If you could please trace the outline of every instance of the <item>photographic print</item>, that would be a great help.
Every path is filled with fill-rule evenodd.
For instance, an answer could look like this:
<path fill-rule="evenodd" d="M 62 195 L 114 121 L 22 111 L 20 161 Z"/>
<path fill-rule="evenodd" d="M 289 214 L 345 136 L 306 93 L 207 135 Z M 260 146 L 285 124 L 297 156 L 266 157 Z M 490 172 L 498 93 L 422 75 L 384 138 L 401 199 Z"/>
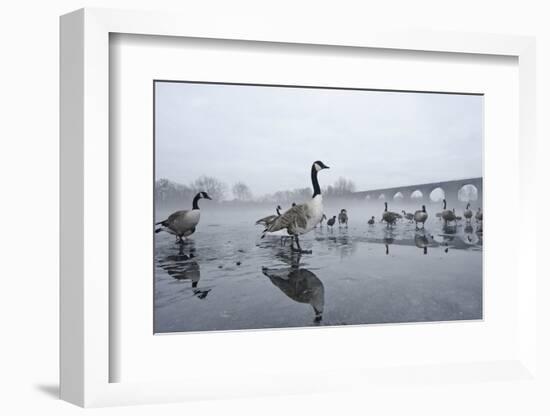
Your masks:
<path fill-rule="evenodd" d="M 154 240 L 154 333 L 163 333 L 469 320 L 483 319 L 483 94 L 466 94 L 172 81 L 154 81 L 155 194 L 152 233 Z"/>

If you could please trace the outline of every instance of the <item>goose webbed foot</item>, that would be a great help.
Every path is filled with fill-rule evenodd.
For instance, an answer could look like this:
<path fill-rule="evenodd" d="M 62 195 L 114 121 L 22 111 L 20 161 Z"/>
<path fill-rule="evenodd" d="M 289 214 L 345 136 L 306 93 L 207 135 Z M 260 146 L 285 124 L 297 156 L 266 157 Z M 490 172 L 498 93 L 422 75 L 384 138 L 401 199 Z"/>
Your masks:
<path fill-rule="evenodd" d="M 301 249 L 301 247 L 299 243 L 299 240 L 297 236 L 295 236 L 293 242 L 295 242 L 297 247 L 296 249 L 292 243 L 291 245 L 291 249 L 294 253 L 295 252 L 302 254 L 312 254 L 312 250 L 305 250 Z"/>
<path fill-rule="evenodd" d="M 291 250 L 296 253 L 303 254 L 312 254 L 312 250 L 305 250 L 298 248 L 293 247 L 295 246 L 291 246 Z"/>

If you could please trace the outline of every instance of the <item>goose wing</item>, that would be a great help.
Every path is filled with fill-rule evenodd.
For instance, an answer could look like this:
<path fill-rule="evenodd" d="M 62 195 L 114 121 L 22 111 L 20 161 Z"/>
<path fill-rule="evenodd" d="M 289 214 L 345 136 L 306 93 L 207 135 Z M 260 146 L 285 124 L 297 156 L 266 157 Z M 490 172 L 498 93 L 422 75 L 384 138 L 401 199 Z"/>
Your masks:
<path fill-rule="evenodd" d="M 284 213 L 278 217 L 271 223 L 267 225 L 265 231 L 272 232 L 287 228 L 289 234 L 294 234 L 299 229 L 306 229 L 308 220 L 312 216 L 308 204 L 300 204 L 290 208 Z"/>
<path fill-rule="evenodd" d="M 186 210 L 181 210 L 173 213 L 165 220 L 156 223 L 156 225 L 161 225 L 167 227 L 171 224 L 175 223 L 179 218 L 181 218 L 185 217 L 185 216 L 188 211 Z"/>
<path fill-rule="evenodd" d="M 199 221 L 200 215 L 198 210 L 187 211 L 189 210 L 180 210 L 182 211 L 177 211 L 172 214 L 165 220 L 160 222 L 159 224 L 181 235 L 188 233 L 189 231 L 194 232 L 194 230 Z"/>
<path fill-rule="evenodd" d="M 255 225 L 256 224 L 262 224 L 267 226 L 269 224 L 279 216 L 277 215 L 270 215 L 256 221 Z"/>

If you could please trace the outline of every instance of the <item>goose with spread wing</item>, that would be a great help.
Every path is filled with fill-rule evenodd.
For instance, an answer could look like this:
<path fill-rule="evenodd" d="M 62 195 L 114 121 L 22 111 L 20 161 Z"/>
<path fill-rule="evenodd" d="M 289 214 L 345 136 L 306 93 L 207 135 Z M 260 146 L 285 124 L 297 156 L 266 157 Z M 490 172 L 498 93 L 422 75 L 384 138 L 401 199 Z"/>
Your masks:
<path fill-rule="evenodd" d="M 276 215 L 270 215 L 260 219 L 256 221 L 255 225 L 261 225 L 266 226 L 268 225 L 281 215 L 280 211 L 282 209 L 280 205 L 278 205 L 276 209 Z"/>
<path fill-rule="evenodd" d="M 384 221 L 387 223 L 387 227 L 392 226 L 395 224 L 397 220 L 402 218 L 402 215 L 395 212 L 389 211 L 388 210 L 388 203 L 384 202 L 385 206 L 385 209 L 382 215 L 382 221 Z"/>
<path fill-rule="evenodd" d="M 308 202 L 293 206 L 276 219 L 264 229 L 264 233 L 272 233 L 281 230 L 286 230 L 293 239 L 291 246 L 291 250 L 305 253 L 311 253 L 311 251 L 302 250 L 299 241 L 299 236 L 307 233 L 313 229 L 320 221 L 323 215 L 323 205 L 321 191 L 318 180 L 318 171 L 330 168 L 321 161 L 315 161 L 311 167 L 311 179 L 313 187 L 313 193 L 312 197 Z M 296 248 L 293 247 L 296 242 Z"/>

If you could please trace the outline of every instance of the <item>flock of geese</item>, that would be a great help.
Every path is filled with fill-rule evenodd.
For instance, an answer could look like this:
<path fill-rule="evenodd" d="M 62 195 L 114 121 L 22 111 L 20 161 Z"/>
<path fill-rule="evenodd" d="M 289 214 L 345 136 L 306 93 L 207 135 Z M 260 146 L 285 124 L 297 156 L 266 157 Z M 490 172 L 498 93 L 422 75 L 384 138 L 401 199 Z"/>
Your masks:
<path fill-rule="evenodd" d="M 402 215 L 396 212 L 388 211 L 388 203 L 385 201 L 385 209 L 382 215 L 381 222 L 386 222 L 387 227 L 393 227 L 397 221 L 403 219 L 407 220 L 411 223 L 415 222 L 416 229 L 420 229 L 419 224 L 422 224 L 423 229 L 428 217 L 425 205 L 422 205 L 422 208 L 412 213 L 408 213 L 402 209 Z M 455 209 L 448 209 L 446 199 L 443 199 L 443 211 L 436 213 L 436 217 L 443 221 L 446 228 L 451 222 L 455 225 L 464 218 L 467 223 L 471 223 L 473 216 L 478 224 L 482 224 L 483 220 L 483 211 L 478 207 L 475 216 L 470 208 L 470 203 L 468 202 L 462 216 L 457 215 Z M 374 215 L 368 222 L 370 225 L 374 224 Z"/>
<path fill-rule="evenodd" d="M 302 250 L 298 237 L 311 231 L 326 220 L 327 226 L 332 228 L 338 219 L 339 226 L 348 226 L 349 217 L 346 209 L 341 209 L 340 213 L 329 218 L 324 214 L 322 197 L 317 174 L 322 170 L 330 168 L 321 161 L 315 161 L 311 167 L 311 180 L 313 188 L 313 194 L 310 200 L 301 204 L 294 204 L 284 212 L 279 204 L 276 209 L 276 214 L 267 216 L 256 221 L 256 224 L 264 227 L 261 238 L 267 235 L 291 238 L 291 250 L 300 253 L 312 254 L 310 250 Z M 167 219 L 156 223 L 156 233 L 164 231 L 176 236 L 177 241 L 181 243 L 194 233 L 200 219 L 200 209 L 198 203 L 200 199 L 211 199 L 206 192 L 198 192 L 192 201 L 192 210 L 183 210 L 172 213 Z M 388 203 L 384 202 L 385 208 L 382 214 L 381 222 L 385 222 L 388 228 L 394 226 L 398 220 L 406 220 L 415 223 L 417 230 L 420 223 L 423 229 L 428 217 L 425 205 L 413 213 L 408 213 L 403 210 L 401 214 L 388 210 Z M 450 222 L 455 224 L 463 218 L 455 213 L 455 209 L 447 209 L 447 200 L 443 199 L 443 211 L 436 213 L 436 217 L 443 221 L 446 227 Z M 474 217 L 478 223 L 482 223 L 483 215 L 481 208 L 476 211 L 475 217 L 468 203 L 462 217 L 469 223 Z M 376 217 L 372 217 L 367 221 L 369 225 L 374 225 Z"/>

